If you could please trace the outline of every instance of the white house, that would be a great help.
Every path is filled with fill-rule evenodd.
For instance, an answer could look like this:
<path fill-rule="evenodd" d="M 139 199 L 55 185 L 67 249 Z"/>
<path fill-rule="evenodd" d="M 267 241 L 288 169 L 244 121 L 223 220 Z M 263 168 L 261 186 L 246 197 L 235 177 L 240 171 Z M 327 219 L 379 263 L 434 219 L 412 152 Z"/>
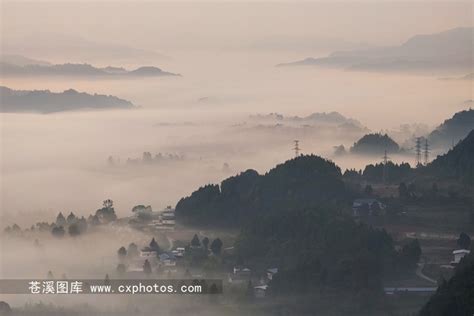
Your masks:
<path fill-rule="evenodd" d="M 454 260 L 450 263 L 453 264 L 458 264 L 461 260 L 463 258 L 467 255 L 470 254 L 470 250 L 462 249 L 458 249 L 460 250 L 455 250 L 452 252 L 454 257 Z"/>
<path fill-rule="evenodd" d="M 176 249 L 172 251 L 172 253 L 175 257 L 179 257 L 180 258 L 184 256 L 185 252 L 185 248 L 183 247 L 177 247 Z"/>

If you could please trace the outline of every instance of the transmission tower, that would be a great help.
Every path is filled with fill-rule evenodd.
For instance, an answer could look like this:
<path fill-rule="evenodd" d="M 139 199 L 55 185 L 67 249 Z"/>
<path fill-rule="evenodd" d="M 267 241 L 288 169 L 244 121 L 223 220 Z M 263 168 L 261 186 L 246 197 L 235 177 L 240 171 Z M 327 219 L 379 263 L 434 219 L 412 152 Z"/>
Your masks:
<path fill-rule="evenodd" d="M 383 161 L 383 183 L 386 183 L 387 173 L 387 164 L 390 159 L 387 154 L 387 150 L 384 151 L 384 156 L 382 157 Z"/>
<path fill-rule="evenodd" d="M 429 155 L 430 151 L 429 148 L 428 139 L 425 139 L 424 150 L 424 165 L 427 165 L 429 161 Z"/>
<path fill-rule="evenodd" d="M 416 154 L 416 166 L 419 167 L 417 166 L 421 165 L 421 137 L 417 137 L 416 140 L 416 144 L 415 148 Z"/>
<path fill-rule="evenodd" d="M 300 154 L 299 140 L 294 140 L 294 147 L 293 149 L 295 153 L 295 157 L 298 157 Z"/>

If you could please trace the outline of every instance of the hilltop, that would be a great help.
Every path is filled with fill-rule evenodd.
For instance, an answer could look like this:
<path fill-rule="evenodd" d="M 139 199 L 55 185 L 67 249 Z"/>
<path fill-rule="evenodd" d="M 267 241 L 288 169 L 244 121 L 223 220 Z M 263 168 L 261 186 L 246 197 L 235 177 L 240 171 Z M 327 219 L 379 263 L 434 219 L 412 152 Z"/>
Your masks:
<path fill-rule="evenodd" d="M 189 196 L 181 199 L 176 206 L 176 215 L 182 220 L 199 223 L 225 223 L 235 225 L 247 221 L 260 213 L 276 213 L 319 206 L 343 200 L 346 198 L 346 189 L 342 180 L 341 170 L 334 163 L 317 156 L 312 155 L 298 157 L 277 166 L 264 175 L 260 175 L 256 170 L 248 170 L 238 175 L 225 179 L 220 185 L 214 184 L 204 186 L 195 191 Z"/>
<path fill-rule="evenodd" d="M 441 124 L 427 136 L 429 142 L 432 147 L 449 147 L 463 139 L 467 136 L 474 127 L 474 110 L 470 109 L 455 113 L 452 117 L 446 120 Z"/>
<path fill-rule="evenodd" d="M 47 113 L 87 109 L 130 109 L 135 107 L 130 101 L 121 99 L 117 97 L 108 95 L 92 94 L 81 92 L 71 89 L 58 93 L 52 92 L 48 90 L 35 90 L 31 91 L 23 90 L 13 90 L 9 88 L 0 86 L 0 95 L 1 99 L 0 108 L 0 112 L 8 113 L 23 112 L 33 112 L 46 114 Z"/>
<path fill-rule="evenodd" d="M 22 60 L 22 63 L 13 63 L 11 58 L 0 62 L 0 66 L 3 75 L 8 76 L 80 76 L 103 77 L 132 77 L 171 76 L 178 76 L 180 75 L 164 71 L 158 67 L 148 66 L 140 67 L 131 71 L 121 67 L 108 66 L 101 68 L 88 64 L 67 63 L 63 64 L 45 64 L 44 62 L 40 64 L 32 64 L 29 62 L 36 62 L 30 59 Z"/>
<path fill-rule="evenodd" d="M 281 64 L 277 66 L 325 66 L 368 71 L 431 71 L 433 70 L 464 71 L 472 68 L 472 44 L 474 36 L 473 28 L 464 27 L 466 28 L 457 28 L 438 33 L 418 35 L 412 37 L 402 44 L 398 46 L 384 47 L 361 50 L 344 51 L 334 52 L 328 56 L 319 58 L 314 58 L 310 57 L 299 61 Z"/>
<path fill-rule="evenodd" d="M 428 168 L 433 174 L 437 174 L 443 177 L 455 178 L 469 184 L 474 184 L 474 128 L 463 141 L 459 143 L 445 155 L 439 156 L 430 164 Z"/>
<path fill-rule="evenodd" d="M 388 154 L 389 153 L 396 153 L 400 151 L 399 145 L 392 139 L 386 134 L 372 133 L 374 134 L 367 134 L 357 141 L 350 149 L 350 153 L 363 154 L 373 154 L 382 155 L 386 150 Z"/>

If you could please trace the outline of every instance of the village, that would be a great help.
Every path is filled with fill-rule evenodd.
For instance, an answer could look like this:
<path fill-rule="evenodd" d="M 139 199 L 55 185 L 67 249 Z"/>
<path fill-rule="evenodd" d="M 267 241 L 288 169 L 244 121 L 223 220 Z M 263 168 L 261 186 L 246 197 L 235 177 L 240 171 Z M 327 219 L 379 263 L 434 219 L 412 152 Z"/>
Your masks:
<path fill-rule="evenodd" d="M 272 280 L 279 270 L 279 266 L 255 267 L 245 265 L 245 258 L 235 258 L 234 251 L 235 235 L 224 231 L 222 237 L 209 238 L 205 235 L 216 235 L 211 231 L 194 231 L 180 225 L 176 222 L 174 209 L 170 206 L 160 211 L 154 211 L 151 206 L 138 205 L 131 211 L 135 214 L 128 220 L 128 224 L 133 228 L 147 233 L 151 238 L 149 243 L 137 245 L 132 242 L 126 247 L 125 245 L 118 250 L 118 260 L 117 271 L 118 277 L 133 278 L 203 279 L 211 277 L 222 279 L 224 286 L 230 292 L 240 292 L 246 296 L 262 299 L 268 295 Z M 390 296 L 404 294 L 429 296 L 437 290 L 440 279 L 449 279 L 452 275 L 455 267 L 464 257 L 470 253 L 470 237 L 463 232 L 457 240 L 454 236 L 444 237 L 442 255 L 428 252 L 421 253 L 416 272 L 411 278 L 384 283 L 384 293 Z M 379 219 L 386 216 L 387 206 L 377 198 L 358 198 L 353 201 L 352 208 L 352 217 L 358 222 L 369 222 L 376 226 Z M 432 242 L 434 238 L 424 238 L 423 234 L 405 233 L 397 238 L 419 240 L 423 248 L 429 249 L 425 244 Z M 164 241 L 163 245 L 159 245 L 157 240 Z"/>

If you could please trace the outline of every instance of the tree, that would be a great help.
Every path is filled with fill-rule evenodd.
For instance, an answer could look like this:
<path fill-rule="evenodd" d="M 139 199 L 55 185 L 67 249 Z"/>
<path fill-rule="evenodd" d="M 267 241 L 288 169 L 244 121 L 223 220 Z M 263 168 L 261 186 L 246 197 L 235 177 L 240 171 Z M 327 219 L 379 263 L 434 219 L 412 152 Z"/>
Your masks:
<path fill-rule="evenodd" d="M 122 246 L 122 247 L 119 248 L 117 252 L 118 254 L 119 259 L 122 260 L 127 256 L 127 252 L 126 248 Z"/>
<path fill-rule="evenodd" d="M 212 253 L 217 255 L 221 253 L 222 249 L 222 245 L 223 245 L 222 241 L 218 238 L 216 238 L 211 244 L 211 249 Z"/>
<path fill-rule="evenodd" d="M 90 225 L 95 226 L 100 225 L 100 221 L 98 215 L 91 215 L 88 217 L 88 221 Z"/>
<path fill-rule="evenodd" d="M 153 238 L 150 243 L 149 246 L 151 249 L 157 252 L 160 252 L 160 248 L 158 244 L 155 239 L 156 238 Z"/>
<path fill-rule="evenodd" d="M 106 199 L 108 200 L 104 200 L 103 203 L 103 207 L 106 208 L 113 208 L 113 201 L 110 199 Z"/>
<path fill-rule="evenodd" d="M 109 199 L 104 201 L 103 202 L 103 208 L 99 209 L 96 211 L 96 215 L 101 223 L 108 223 L 116 220 L 117 218 L 115 211 L 113 207 L 113 201 Z"/>
<path fill-rule="evenodd" d="M 408 196 L 408 189 L 405 183 L 403 182 L 401 183 L 400 184 L 398 188 L 399 196 L 401 198 L 407 198 Z"/>
<path fill-rule="evenodd" d="M 372 196 L 373 192 L 373 190 L 372 186 L 368 184 L 368 186 L 367 184 L 364 190 L 365 194 L 369 196 Z"/>
<path fill-rule="evenodd" d="M 196 248 L 201 246 L 201 243 L 196 233 L 193 237 L 193 239 L 191 241 L 191 246 Z"/>
<path fill-rule="evenodd" d="M 63 214 L 62 213 L 61 211 L 57 216 L 56 221 L 56 225 L 59 226 L 64 226 L 66 224 L 66 220 Z"/>
<path fill-rule="evenodd" d="M 415 268 L 420 259 L 422 251 L 418 241 L 417 239 L 414 239 L 407 244 L 402 247 L 401 252 L 401 256 L 402 266 L 407 269 L 411 269 Z"/>
<path fill-rule="evenodd" d="M 82 216 L 76 223 L 79 229 L 80 233 L 82 233 L 86 232 L 88 227 L 87 220 Z"/>
<path fill-rule="evenodd" d="M 72 224 L 76 222 L 77 220 L 77 219 L 74 213 L 72 212 L 68 215 L 67 220 L 67 224 L 71 225 Z"/>
<path fill-rule="evenodd" d="M 65 231 L 63 227 L 64 226 L 54 226 L 51 231 L 52 235 L 56 237 L 63 237 L 65 235 Z"/>
<path fill-rule="evenodd" d="M 143 271 L 146 275 L 150 275 L 152 272 L 151 266 L 149 261 L 147 260 L 149 259 L 146 259 L 143 266 Z"/>
<path fill-rule="evenodd" d="M 204 237 L 202 240 L 202 243 L 206 250 L 207 248 L 208 250 L 209 243 L 210 241 L 208 237 Z"/>
<path fill-rule="evenodd" d="M 118 264 L 116 269 L 118 274 L 121 276 L 123 276 L 126 272 L 127 268 L 126 268 L 125 264 L 121 263 L 119 264 Z"/>
<path fill-rule="evenodd" d="M 70 236 L 74 237 L 79 236 L 81 232 L 79 227 L 76 223 L 71 225 L 70 225 L 68 229 L 68 232 Z"/>
<path fill-rule="evenodd" d="M 138 250 L 138 246 L 134 243 L 130 243 L 128 247 L 128 248 L 127 252 L 129 257 L 133 258 L 137 256 L 138 256 L 139 252 Z"/>
<path fill-rule="evenodd" d="M 4 301 L 0 301 L 0 315 L 7 315 L 11 314 L 12 310 L 9 304 Z"/>
<path fill-rule="evenodd" d="M 457 239 L 457 243 L 460 248 L 465 249 L 470 249 L 471 241 L 471 240 L 470 236 L 463 232 L 459 235 L 459 238 Z"/>

